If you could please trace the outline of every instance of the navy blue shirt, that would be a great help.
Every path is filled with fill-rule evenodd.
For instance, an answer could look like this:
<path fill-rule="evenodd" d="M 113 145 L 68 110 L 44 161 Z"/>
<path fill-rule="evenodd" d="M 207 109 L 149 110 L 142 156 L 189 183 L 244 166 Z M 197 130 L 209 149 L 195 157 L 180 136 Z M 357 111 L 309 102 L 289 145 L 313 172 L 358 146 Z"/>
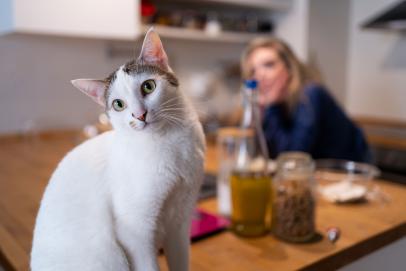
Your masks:
<path fill-rule="evenodd" d="M 329 158 L 342 159 L 365 162 L 370 162 L 371 158 L 368 145 L 362 132 L 346 115 L 340 107 L 330 95 L 325 88 L 319 85 L 311 84 L 306 87 L 303 91 L 303 97 L 295 109 L 292 114 L 288 114 L 286 106 L 282 104 L 272 105 L 265 109 L 263 121 L 263 127 L 269 150 L 272 158 L 274 158 L 280 153 L 284 151 L 303 151 L 311 154 L 314 159 L 325 158 Z"/>

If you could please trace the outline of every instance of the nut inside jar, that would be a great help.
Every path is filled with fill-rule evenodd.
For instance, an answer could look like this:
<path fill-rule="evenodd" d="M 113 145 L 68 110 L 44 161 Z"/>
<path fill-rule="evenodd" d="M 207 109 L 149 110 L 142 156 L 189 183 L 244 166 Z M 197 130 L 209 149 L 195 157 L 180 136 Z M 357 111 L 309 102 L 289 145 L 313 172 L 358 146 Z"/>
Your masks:
<path fill-rule="evenodd" d="M 274 190 L 274 203 L 272 225 L 273 233 L 278 237 L 285 240 L 293 242 L 304 242 L 309 240 L 314 236 L 315 230 L 315 202 L 310 185 L 304 180 L 284 180 L 278 183 Z"/>

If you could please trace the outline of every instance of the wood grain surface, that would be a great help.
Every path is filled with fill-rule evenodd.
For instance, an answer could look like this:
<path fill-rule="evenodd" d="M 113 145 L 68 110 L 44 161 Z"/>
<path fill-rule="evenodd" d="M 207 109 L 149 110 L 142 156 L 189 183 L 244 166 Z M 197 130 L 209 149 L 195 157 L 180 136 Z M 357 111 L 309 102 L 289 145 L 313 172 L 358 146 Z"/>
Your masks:
<path fill-rule="evenodd" d="M 362 116 L 359 116 L 354 118 L 354 119 L 363 129 L 366 135 L 368 141 L 370 145 L 392 149 L 406 151 L 406 122 L 404 121 L 378 118 Z"/>
<path fill-rule="evenodd" d="M 375 182 L 385 197 L 364 204 L 336 205 L 320 200 L 318 201 L 316 221 L 320 239 L 312 243 L 302 244 L 291 244 L 280 241 L 270 234 L 260 238 L 241 238 L 228 231 L 203 239 L 191 245 L 191 270 L 199 271 L 234 270 L 333 270 L 375 250 L 406 235 L 406 187 L 382 181 Z M 65 132 L 36 137 L 9 137 L 0 139 L 0 264 L 7 270 L 28 270 L 33 228 L 36 215 L 44 189 L 56 165 L 65 154 L 83 139 L 74 132 Z M 217 168 L 216 149 L 209 145 L 206 162 L 206 171 L 214 173 Z M 325 238 L 326 229 L 331 226 L 340 227 L 341 237 L 334 245 Z M 216 213 L 216 199 L 210 199 L 199 203 L 200 207 Z M 162 270 L 167 270 L 163 256 L 159 258 Z"/>

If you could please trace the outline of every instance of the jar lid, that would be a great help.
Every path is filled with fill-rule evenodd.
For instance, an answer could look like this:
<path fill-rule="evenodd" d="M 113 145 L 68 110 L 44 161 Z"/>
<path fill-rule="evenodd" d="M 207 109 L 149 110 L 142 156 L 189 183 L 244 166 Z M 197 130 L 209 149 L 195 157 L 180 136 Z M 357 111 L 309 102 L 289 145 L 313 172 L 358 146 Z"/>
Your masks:
<path fill-rule="evenodd" d="M 302 152 L 293 151 L 291 152 L 284 152 L 279 155 L 277 159 L 277 169 L 282 171 L 289 172 L 310 172 L 314 171 L 315 166 L 314 162 L 311 157 L 308 153 Z"/>

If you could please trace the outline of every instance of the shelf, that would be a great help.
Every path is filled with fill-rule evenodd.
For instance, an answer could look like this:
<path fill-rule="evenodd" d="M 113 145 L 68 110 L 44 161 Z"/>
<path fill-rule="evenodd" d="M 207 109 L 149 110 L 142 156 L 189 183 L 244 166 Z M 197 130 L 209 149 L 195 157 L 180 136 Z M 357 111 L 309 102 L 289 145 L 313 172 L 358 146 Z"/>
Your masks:
<path fill-rule="evenodd" d="M 7 0 L 0 3 L 0 15 L 9 13 L 9 16 L 0 16 L 0 34 L 11 33 L 24 33 L 58 35 L 64 36 L 96 38 L 116 40 L 135 40 L 150 27 L 141 25 L 140 10 L 140 0 L 121 0 L 119 5 L 116 0 L 76 0 L 64 1 L 42 0 L 33 1 L 17 0 Z M 292 0 L 171 0 L 170 5 L 179 2 L 190 2 L 197 10 L 210 5 L 220 12 L 231 10 L 245 13 L 249 10 L 256 9 L 255 14 L 264 13 L 269 16 L 269 10 L 284 10 L 290 8 Z M 271 35 L 264 33 L 249 33 L 225 31 L 215 35 L 211 35 L 204 31 L 200 30 L 161 26 L 155 26 L 162 37 L 176 39 L 203 41 L 238 43 L 246 43 L 256 37 L 263 35 Z M 98 12 L 93 12 L 96 5 Z M 157 0 L 155 1 L 169 2 L 169 1 Z"/>
<path fill-rule="evenodd" d="M 144 33 L 146 33 L 150 27 L 154 27 L 155 31 L 163 38 L 184 39 L 184 40 L 205 41 L 227 42 L 234 43 L 247 43 L 254 38 L 262 36 L 270 36 L 271 34 L 260 33 L 256 34 L 252 33 L 245 33 L 227 32 L 223 31 L 215 35 L 211 35 L 202 30 L 181 28 L 179 27 L 174 27 L 155 25 L 144 25 L 142 28 Z"/>
<path fill-rule="evenodd" d="M 248 7 L 263 8 L 271 10 L 277 10 L 284 11 L 289 9 L 292 5 L 292 1 L 290 0 L 249 0 L 251 1 L 243 0 L 202 0 L 205 2 L 223 4 L 225 4 L 237 6 Z"/>
<path fill-rule="evenodd" d="M 260 9 L 275 10 L 281 11 L 285 11 L 291 8 L 292 4 L 292 0 L 234 0 L 172 0 L 170 4 L 198 4 L 202 5 L 209 4 L 226 6 L 231 7 L 240 7 Z M 164 0 L 153 0 L 153 2 L 158 3 L 168 3 Z"/>

